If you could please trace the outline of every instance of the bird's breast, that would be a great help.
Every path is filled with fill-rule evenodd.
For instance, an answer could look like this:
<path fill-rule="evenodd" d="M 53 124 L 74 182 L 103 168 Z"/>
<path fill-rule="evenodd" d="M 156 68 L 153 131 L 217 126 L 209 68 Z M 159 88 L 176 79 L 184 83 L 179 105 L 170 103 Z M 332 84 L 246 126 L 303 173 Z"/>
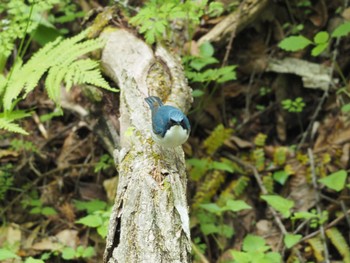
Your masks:
<path fill-rule="evenodd" d="M 179 125 L 174 125 L 165 133 L 164 137 L 159 136 L 154 134 L 153 139 L 159 144 L 165 147 L 174 147 L 182 145 L 187 140 L 189 136 L 188 131 L 184 129 Z"/>

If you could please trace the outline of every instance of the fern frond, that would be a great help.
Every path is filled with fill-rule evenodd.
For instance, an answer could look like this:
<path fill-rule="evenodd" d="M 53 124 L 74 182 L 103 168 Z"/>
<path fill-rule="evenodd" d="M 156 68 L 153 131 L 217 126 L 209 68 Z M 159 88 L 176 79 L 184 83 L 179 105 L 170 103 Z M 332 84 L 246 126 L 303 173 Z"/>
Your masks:
<path fill-rule="evenodd" d="M 267 135 L 262 133 L 258 133 L 260 134 L 257 134 L 254 140 L 254 144 L 257 146 L 263 147 L 263 145 L 264 147 L 266 142 L 267 136 Z"/>
<path fill-rule="evenodd" d="M 86 30 L 71 38 L 63 40 L 59 38 L 52 42 L 47 44 L 32 56 L 26 64 L 17 66 L 17 70 L 13 72 L 10 79 L 7 83 L 3 101 L 5 110 L 10 110 L 13 100 L 17 98 L 22 91 L 25 90 L 24 97 L 35 88 L 43 74 L 48 71 L 48 75 L 45 83 L 50 98 L 59 104 L 60 96 L 60 84 L 64 81 L 68 84 L 67 89 L 70 89 L 73 84 L 80 84 L 87 83 L 112 91 L 118 90 L 111 88 L 107 82 L 103 78 L 99 69 L 99 64 L 91 59 L 80 60 L 83 55 L 92 51 L 102 48 L 104 44 L 104 40 L 98 38 L 83 41 L 89 31 Z"/>
<path fill-rule="evenodd" d="M 224 189 L 220 195 L 219 200 L 217 203 L 220 205 L 220 204 L 224 205 L 227 201 L 228 200 L 230 200 L 238 198 L 245 190 L 248 185 L 250 179 L 246 176 L 242 176 L 237 179 L 238 180 L 231 181 L 229 185 Z"/>
<path fill-rule="evenodd" d="M 48 69 L 50 67 L 50 63 L 49 52 L 62 40 L 59 38 L 54 41 L 47 44 L 32 56 L 28 62 L 22 66 L 22 62 L 19 58 L 17 62 L 9 80 L 4 97 L 4 108 L 7 110 L 11 108 L 12 102 L 15 98 L 17 98 L 21 91 L 26 88 L 27 93 L 33 89 L 34 89 L 37 84 L 42 76 Z"/>
<path fill-rule="evenodd" d="M 9 75 L 10 79 L 7 79 L 6 84 L 5 82 L 3 104 L 4 108 L 8 110 L 9 109 L 11 108 L 12 102 L 14 99 L 18 97 L 24 86 L 26 79 L 27 76 L 23 75 L 23 72 L 21 72 L 22 62 L 22 60 L 18 58 L 12 69 L 12 72 L 10 76 Z"/>
<path fill-rule="evenodd" d="M 55 51 L 62 40 L 62 38 L 58 38 L 55 40 L 47 44 L 32 56 L 30 60 L 25 64 L 24 63 L 21 74 L 26 77 L 26 82 L 24 87 L 25 89 L 25 96 L 34 89 L 43 75 L 50 67 L 54 66 L 54 56 L 56 56 Z M 59 49 L 60 53 L 64 53 L 64 51 Z"/>
<path fill-rule="evenodd" d="M 255 167 L 256 167 L 258 171 L 263 171 L 265 168 L 265 153 L 263 148 L 256 148 L 252 153 L 253 156 L 252 157 L 255 162 Z"/>
<path fill-rule="evenodd" d="M 31 116 L 31 113 L 23 110 L 17 110 L 15 111 L 0 113 L 0 118 L 4 118 L 10 121 L 18 120 L 27 117 Z"/>
<path fill-rule="evenodd" d="M 314 255 L 317 260 L 317 262 L 322 262 L 324 261 L 323 250 L 324 252 L 324 247 L 322 243 L 320 236 L 315 236 L 317 237 L 311 238 L 308 240 L 306 241 L 309 243 L 313 250 Z"/>
<path fill-rule="evenodd" d="M 263 176 L 262 179 L 263 184 L 265 187 L 268 193 L 270 194 L 274 192 L 274 181 L 272 176 L 270 175 L 272 174 L 270 174 Z"/>
<path fill-rule="evenodd" d="M 0 98 L 5 90 L 6 84 L 7 84 L 7 80 L 4 75 L 0 74 Z M 1 106 L 1 102 L 0 104 Z"/>
<path fill-rule="evenodd" d="M 335 227 L 332 228 L 328 229 L 327 228 L 326 233 L 327 237 L 331 240 L 332 244 L 337 248 L 338 252 L 342 255 L 344 263 L 350 263 L 350 248 L 345 239 L 338 229 Z"/>
<path fill-rule="evenodd" d="M 210 155 L 214 154 L 216 150 L 224 144 L 224 141 L 230 138 L 233 131 L 233 130 L 229 128 L 225 128 L 221 123 L 220 125 L 218 125 L 210 135 L 204 142 L 204 145 L 207 150 L 207 153 Z"/>
<path fill-rule="evenodd" d="M 62 68 L 59 66 L 55 66 L 50 68 L 49 72 L 45 81 L 45 86 L 48 93 L 49 98 L 53 100 L 56 104 L 60 105 L 61 84 L 62 80 L 64 79 L 64 75 L 66 74 L 69 69 L 70 68 Z"/>
<path fill-rule="evenodd" d="M 223 171 L 215 170 L 206 174 L 205 180 L 200 186 L 194 197 L 194 202 L 192 206 L 194 209 L 198 208 L 200 204 L 210 201 L 211 198 L 215 195 L 225 179 L 225 174 Z"/>
<path fill-rule="evenodd" d="M 24 135 L 28 135 L 28 133 L 22 128 L 19 125 L 15 123 L 13 123 L 13 121 L 3 117 L 0 117 L 0 129 L 3 129 L 12 132 L 19 133 Z"/>
<path fill-rule="evenodd" d="M 109 84 L 102 76 L 99 70 L 99 63 L 90 59 L 86 59 L 80 60 L 74 62 L 70 65 L 70 69 L 65 76 L 66 88 L 68 91 L 72 85 L 77 84 L 85 84 L 83 83 L 94 85 L 111 91 L 115 91 L 115 89 L 110 88 Z M 74 80 L 73 78 L 74 75 Z"/>
<path fill-rule="evenodd" d="M 276 166 L 281 166 L 285 164 L 287 156 L 288 148 L 286 147 L 277 147 L 274 152 L 273 157 L 273 161 Z"/>

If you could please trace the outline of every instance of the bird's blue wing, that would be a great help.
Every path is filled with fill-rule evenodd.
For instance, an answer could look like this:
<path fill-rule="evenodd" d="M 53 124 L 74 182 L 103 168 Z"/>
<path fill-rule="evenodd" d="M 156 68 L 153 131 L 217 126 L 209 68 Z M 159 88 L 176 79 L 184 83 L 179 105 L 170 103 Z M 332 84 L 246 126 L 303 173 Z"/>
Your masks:
<path fill-rule="evenodd" d="M 152 125 L 153 131 L 154 133 L 163 137 L 166 132 L 168 128 L 168 119 L 169 119 L 166 115 L 162 114 L 161 115 L 162 111 L 157 110 L 159 111 L 158 112 L 152 116 Z M 163 108 L 161 106 L 160 110 Z"/>

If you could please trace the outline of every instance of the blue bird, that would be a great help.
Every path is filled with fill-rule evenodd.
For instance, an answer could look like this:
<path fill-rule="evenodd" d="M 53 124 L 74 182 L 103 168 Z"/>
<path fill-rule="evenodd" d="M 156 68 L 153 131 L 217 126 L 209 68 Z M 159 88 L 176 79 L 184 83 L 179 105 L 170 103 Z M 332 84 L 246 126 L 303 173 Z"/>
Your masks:
<path fill-rule="evenodd" d="M 155 96 L 152 96 L 145 98 L 145 100 L 151 109 L 152 115 L 152 137 L 154 141 L 160 145 L 168 148 L 173 147 L 179 146 L 186 142 L 189 136 L 190 130 L 190 124 L 188 119 L 184 113 L 179 109 L 175 107 L 163 104 L 160 98 Z"/>

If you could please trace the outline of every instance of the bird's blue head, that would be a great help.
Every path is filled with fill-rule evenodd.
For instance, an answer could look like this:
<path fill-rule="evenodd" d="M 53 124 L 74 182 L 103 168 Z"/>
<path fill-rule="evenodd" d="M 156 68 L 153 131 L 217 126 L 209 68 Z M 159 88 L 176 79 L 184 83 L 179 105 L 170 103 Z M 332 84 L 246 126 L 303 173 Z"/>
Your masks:
<path fill-rule="evenodd" d="M 159 97 L 151 96 L 144 99 L 150 107 L 152 114 L 152 136 L 154 140 L 159 144 L 165 147 L 175 147 L 181 145 L 186 142 L 189 136 L 190 130 L 190 124 L 188 119 L 184 113 L 179 109 L 175 107 L 163 104 Z"/>

